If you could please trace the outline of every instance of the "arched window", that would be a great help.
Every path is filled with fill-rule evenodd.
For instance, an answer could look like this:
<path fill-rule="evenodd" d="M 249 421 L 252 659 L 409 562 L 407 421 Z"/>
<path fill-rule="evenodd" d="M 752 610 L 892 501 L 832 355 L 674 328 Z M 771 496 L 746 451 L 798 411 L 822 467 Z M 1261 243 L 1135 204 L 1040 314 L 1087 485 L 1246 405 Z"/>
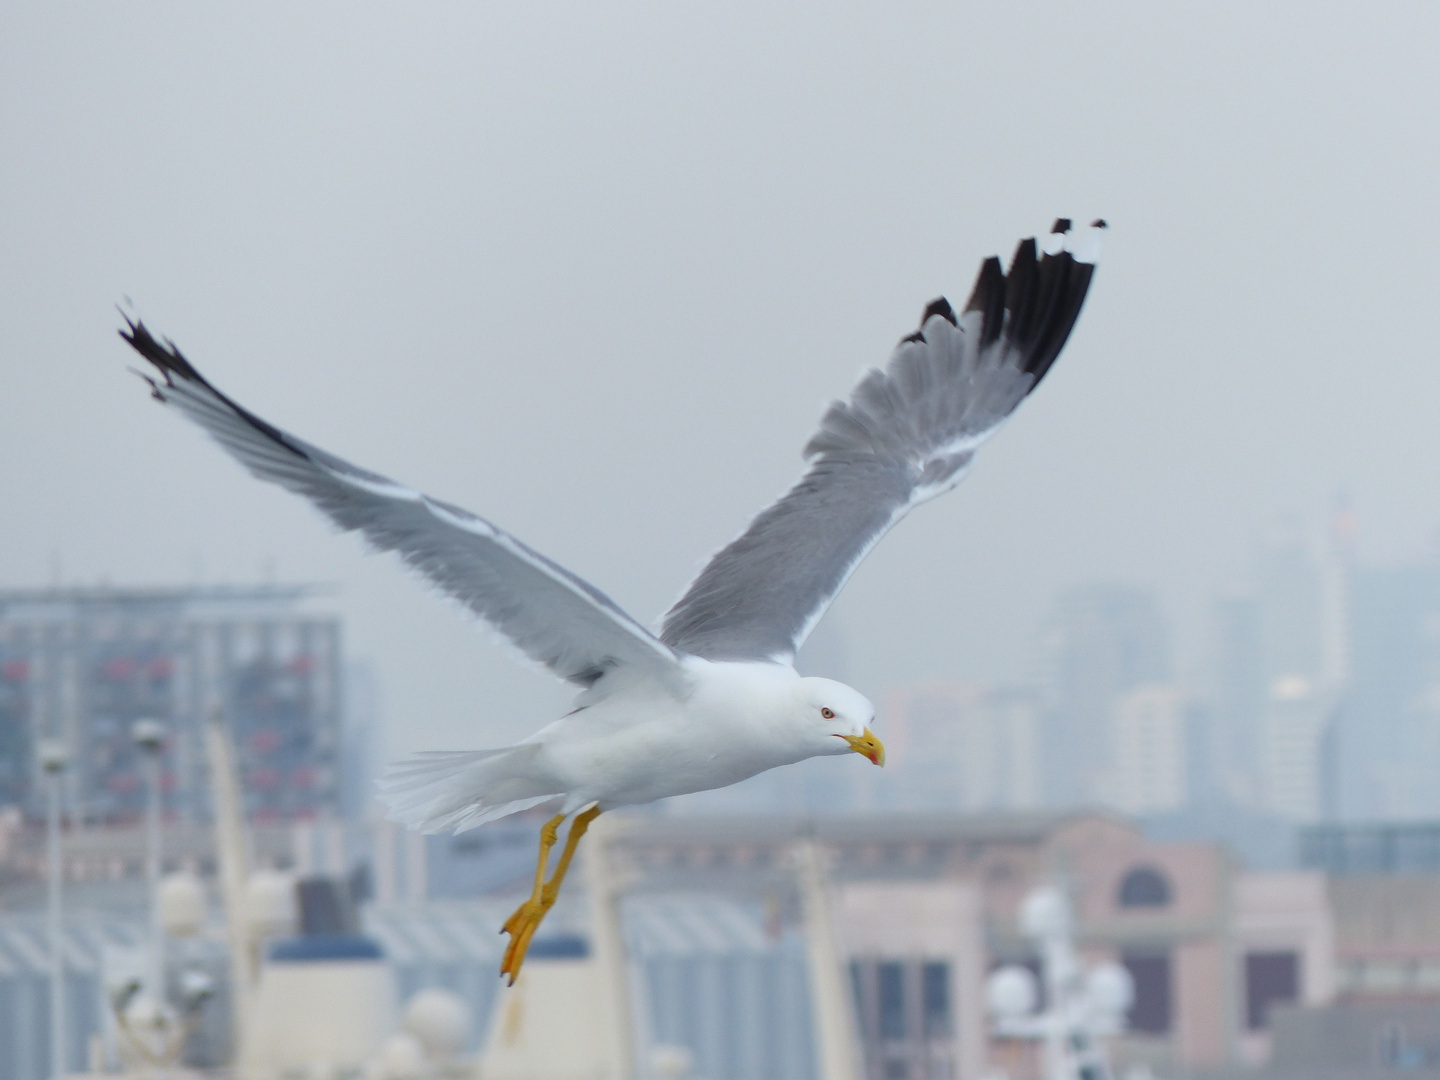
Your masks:
<path fill-rule="evenodd" d="M 1145 866 L 1134 868 L 1127 872 L 1121 882 L 1118 895 L 1118 902 L 1120 907 L 1166 907 L 1171 901 L 1171 888 L 1166 878 L 1156 868 Z"/>

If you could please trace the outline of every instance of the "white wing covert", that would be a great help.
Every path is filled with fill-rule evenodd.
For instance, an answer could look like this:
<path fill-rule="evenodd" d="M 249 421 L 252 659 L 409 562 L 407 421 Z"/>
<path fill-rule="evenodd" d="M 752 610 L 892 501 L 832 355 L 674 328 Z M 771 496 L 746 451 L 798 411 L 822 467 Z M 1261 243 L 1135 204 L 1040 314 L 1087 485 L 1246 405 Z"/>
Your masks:
<path fill-rule="evenodd" d="M 530 657 L 568 681 L 587 688 L 596 687 L 607 674 L 630 668 L 678 689 L 683 681 L 677 655 L 599 590 L 480 517 L 358 467 L 282 431 L 237 404 L 209 383 L 168 340 L 162 346 L 142 324 L 128 319 L 121 336 L 160 372 L 161 379 L 145 376 L 154 397 L 198 424 L 255 476 L 306 497 L 344 531 L 358 531 L 376 549 L 395 551 L 406 563 L 505 636 Z"/>
<path fill-rule="evenodd" d="M 901 341 L 884 369 L 872 369 L 856 384 L 849 401 L 832 403 L 803 453 L 810 465 L 795 486 L 753 521 L 743 534 L 716 554 L 664 618 L 660 639 L 672 648 L 714 660 L 769 659 L 788 663 L 864 555 L 910 508 L 954 487 L 967 472 L 977 447 L 992 434 L 1050 369 L 1074 326 L 1092 277 L 1101 221 L 1074 244 L 1068 219 L 1059 219 L 1042 253 L 1033 238 L 1020 241 L 1007 274 L 996 256 L 984 261 L 969 301 L 959 318 L 943 296 L 926 307 L 919 330 Z"/>

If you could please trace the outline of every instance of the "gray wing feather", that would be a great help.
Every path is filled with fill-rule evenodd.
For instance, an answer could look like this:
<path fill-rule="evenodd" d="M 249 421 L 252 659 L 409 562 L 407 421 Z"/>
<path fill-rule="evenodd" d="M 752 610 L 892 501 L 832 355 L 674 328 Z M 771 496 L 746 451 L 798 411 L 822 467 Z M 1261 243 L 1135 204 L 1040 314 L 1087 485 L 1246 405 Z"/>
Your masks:
<path fill-rule="evenodd" d="M 675 649 L 713 659 L 769 659 L 788 662 L 865 554 L 910 508 L 955 486 L 969 469 L 976 448 L 991 435 L 1048 371 L 1073 327 L 1093 274 L 1094 262 L 1064 248 L 1063 235 L 1039 258 L 1034 239 L 1021 241 L 1007 275 L 994 257 L 983 264 L 970 300 L 959 319 L 943 297 L 927 307 L 920 330 L 901 341 L 885 367 L 864 374 L 848 401 L 832 403 L 803 453 L 810 465 L 797 484 L 753 521 L 741 536 L 717 553 L 664 618 L 661 640 Z M 1056 234 L 1068 233 L 1069 221 L 1056 222 Z"/>
<path fill-rule="evenodd" d="M 600 591 L 482 518 L 360 468 L 274 427 L 216 390 L 169 342 L 162 346 L 141 323 L 131 323 L 122 336 L 161 372 L 163 381 L 147 377 L 154 396 L 201 426 L 258 478 L 278 484 L 310 500 L 343 530 L 360 532 L 373 547 L 397 552 L 405 562 L 507 637 L 527 655 L 573 683 L 590 688 L 612 671 L 637 670 L 675 686 L 681 678 L 677 655 Z"/>

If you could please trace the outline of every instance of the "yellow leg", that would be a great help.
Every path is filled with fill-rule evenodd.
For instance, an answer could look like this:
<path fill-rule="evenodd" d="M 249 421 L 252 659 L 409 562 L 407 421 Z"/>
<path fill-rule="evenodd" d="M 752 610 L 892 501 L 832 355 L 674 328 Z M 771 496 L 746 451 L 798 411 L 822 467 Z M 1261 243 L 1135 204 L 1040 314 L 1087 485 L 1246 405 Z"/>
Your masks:
<path fill-rule="evenodd" d="M 559 825 L 563 820 L 563 815 L 558 815 L 546 823 L 541 832 L 539 857 L 534 888 L 531 897 L 521 904 L 505 923 L 501 932 L 511 934 L 511 939 L 504 954 L 500 968 L 501 976 L 509 976 L 509 986 L 514 984 L 536 929 L 554 903 L 579 841 L 600 811 L 598 805 L 594 805 L 577 815 L 573 821 L 555 871 L 548 882 L 543 879 L 549 853 L 557 838 Z"/>
<path fill-rule="evenodd" d="M 542 827 L 539 838 L 539 850 L 534 885 L 529 903 L 539 903 L 545 881 L 544 874 L 547 866 L 549 854 L 558 837 L 558 829 L 564 819 L 564 815 L 560 814 L 547 821 Z M 527 906 L 523 904 L 510 917 L 502 927 L 501 933 L 512 933 Z"/>

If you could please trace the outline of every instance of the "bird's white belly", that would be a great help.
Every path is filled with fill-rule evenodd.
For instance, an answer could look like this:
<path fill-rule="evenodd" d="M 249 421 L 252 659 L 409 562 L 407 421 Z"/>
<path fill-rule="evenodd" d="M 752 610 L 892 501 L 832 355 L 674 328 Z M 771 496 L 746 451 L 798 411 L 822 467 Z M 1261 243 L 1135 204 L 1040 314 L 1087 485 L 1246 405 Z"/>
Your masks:
<path fill-rule="evenodd" d="M 803 755 L 755 739 L 737 739 L 733 732 L 707 731 L 704 726 L 664 721 L 637 724 L 584 737 L 544 743 L 541 760 L 572 796 L 600 802 L 603 809 L 654 801 L 662 798 L 731 785 L 768 769 L 800 760 Z"/>

